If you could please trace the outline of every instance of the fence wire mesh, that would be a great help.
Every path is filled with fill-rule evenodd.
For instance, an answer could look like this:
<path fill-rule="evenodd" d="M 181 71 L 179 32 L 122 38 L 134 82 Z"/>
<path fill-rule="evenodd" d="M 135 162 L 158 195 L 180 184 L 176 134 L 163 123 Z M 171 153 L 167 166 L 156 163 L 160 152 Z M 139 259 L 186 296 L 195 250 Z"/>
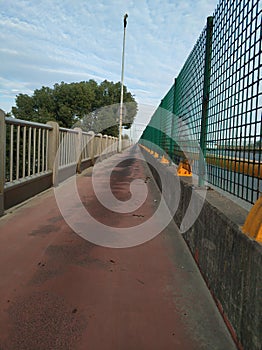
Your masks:
<path fill-rule="evenodd" d="M 174 163 L 178 164 L 184 158 L 188 159 L 191 164 L 194 173 L 208 182 L 250 203 L 254 203 L 262 193 L 262 160 L 261 152 L 262 130 L 262 73 L 261 14 L 261 0 L 221 0 L 218 5 L 212 17 L 209 17 L 207 23 L 193 49 L 171 88 L 162 100 L 152 117 L 150 122 L 141 136 L 140 143 L 149 145 L 160 154 L 166 153 Z M 200 166 L 201 154 L 205 157 L 205 168 L 203 174 Z"/>

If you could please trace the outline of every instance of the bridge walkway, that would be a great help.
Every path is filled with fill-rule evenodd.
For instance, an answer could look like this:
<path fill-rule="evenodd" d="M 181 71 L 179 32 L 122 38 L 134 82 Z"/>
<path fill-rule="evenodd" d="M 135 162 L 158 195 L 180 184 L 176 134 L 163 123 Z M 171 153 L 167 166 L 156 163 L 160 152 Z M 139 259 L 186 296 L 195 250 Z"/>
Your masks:
<path fill-rule="evenodd" d="M 50 189 L 7 213 L 0 221 L 0 350 L 7 350 L 101 350 L 161 350 L 177 349 L 186 350 L 228 350 L 235 349 L 234 343 L 191 255 L 183 239 L 172 222 L 156 237 L 141 245 L 122 249 L 103 247 L 90 242 L 74 232 L 61 215 L 54 194 L 54 190 Z M 120 214 L 105 208 L 98 201 L 92 186 L 92 167 L 77 176 L 76 181 L 83 204 L 95 218 L 106 226 L 121 228 L 131 227 L 146 222 L 151 216 L 154 221 L 154 214 L 160 199 L 160 194 L 145 163 L 138 159 L 138 149 L 130 149 L 102 162 L 104 169 L 109 169 L 116 160 L 120 163 L 115 167 L 110 180 L 113 193 L 120 200 L 130 199 L 130 180 L 143 179 L 148 187 L 148 196 L 143 205 L 133 212 Z M 58 187 L 64 190 L 64 202 L 70 202 L 71 198 L 70 188 L 72 180 L 68 180 Z M 74 220 L 74 211 L 80 203 L 72 203 L 70 216 Z M 98 181 L 104 182 L 103 172 Z M 127 159 L 131 154 L 135 159 Z"/>

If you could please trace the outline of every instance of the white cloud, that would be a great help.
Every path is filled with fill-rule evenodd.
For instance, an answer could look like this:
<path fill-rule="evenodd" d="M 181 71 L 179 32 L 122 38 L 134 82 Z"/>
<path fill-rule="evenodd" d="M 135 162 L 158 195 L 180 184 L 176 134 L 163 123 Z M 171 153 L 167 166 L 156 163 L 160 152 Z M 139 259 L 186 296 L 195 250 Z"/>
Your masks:
<path fill-rule="evenodd" d="M 129 13 L 126 40 L 125 73 L 125 83 L 130 91 L 134 94 L 139 103 L 157 105 L 168 90 L 173 82 L 174 77 L 178 74 L 205 24 L 207 16 L 212 15 L 218 0 L 136 0 L 132 1 L 114 0 L 87 1 L 81 0 L 47 0 L 43 1 L 23 0 L 13 0 L 11 1 L 1 1 L 0 22 L 0 38 L 1 42 L 0 57 L 1 62 L 0 71 L 0 89 L 5 92 L 4 97 L 0 99 L 0 109 L 4 105 L 8 111 L 14 103 L 16 93 L 32 93 L 34 89 L 39 88 L 44 85 L 50 86 L 62 80 L 66 82 L 93 79 L 100 81 L 106 79 L 116 81 L 120 81 L 123 31 L 123 15 Z"/>

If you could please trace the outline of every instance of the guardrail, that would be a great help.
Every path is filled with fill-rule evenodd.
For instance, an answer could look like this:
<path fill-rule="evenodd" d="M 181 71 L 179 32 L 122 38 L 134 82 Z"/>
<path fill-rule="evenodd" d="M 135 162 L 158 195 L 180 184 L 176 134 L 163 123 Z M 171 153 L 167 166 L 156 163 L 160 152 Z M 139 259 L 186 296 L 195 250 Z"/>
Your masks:
<path fill-rule="evenodd" d="M 62 128 L 55 122 L 50 122 L 43 124 L 21 120 L 5 116 L 4 112 L 0 110 L 0 216 L 3 215 L 5 209 L 9 208 L 38 193 L 52 186 L 56 186 L 62 181 L 89 166 L 93 164 L 98 157 L 103 159 L 117 152 L 118 138 L 100 134 L 94 134 L 94 132 L 84 132 L 80 128 L 70 129 Z M 129 140 L 123 140 L 123 149 L 130 146 Z"/>
<path fill-rule="evenodd" d="M 140 143 L 158 153 L 162 156 L 167 154 L 172 162 L 179 164 L 185 157 L 191 165 L 194 174 L 198 176 L 200 187 L 206 182 L 214 185 L 250 203 L 255 203 L 262 193 L 262 87 L 261 63 L 262 59 L 261 34 L 261 22 L 262 10 L 259 0 L 228 1 L 220 0 L 213 16 L 208 17 L 206 25 L 184 65 L 171 87 L 152 116 L 148 125 L 141 137 Z"/>
<path fill-rule="evenodd" d="M 48 155 L 47 151 L 48 147 L 49 133 L 52 128 L 51 126 L 10 118 L 5 118 L 6 139 L 6 143 L 5 147 L 6 151 L 6 159 L 8 160 L 5 165 L 5 185 L 35 175 L 41 174 L 48 171 Z"/>

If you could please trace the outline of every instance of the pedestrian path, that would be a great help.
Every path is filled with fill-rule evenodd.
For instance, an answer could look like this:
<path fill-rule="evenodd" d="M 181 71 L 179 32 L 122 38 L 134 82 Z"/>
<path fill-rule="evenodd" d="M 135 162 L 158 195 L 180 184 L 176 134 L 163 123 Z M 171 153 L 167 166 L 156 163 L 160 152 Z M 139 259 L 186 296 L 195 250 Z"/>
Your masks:
<path fill-rule="evenodd" d="M 0 221 L 0 350 L 143 350 L 230 350 L 236 348 L 219 312 L 183 239 L 172 222 L 154 238 L 140 245 L 122 249 L 99 246 L 76 234 L 64 219 L 59 209 L 52 188 L 6 214 Z M 133 148 L 103 161 L 104 170 L 108 169 L 116 160 L 119 164 L 114 169 L 110 181 L 113 194 L 120 202 L 130 199 L 130 182 L 141 178 L 148 188 L 147 200 L 136 210 L 121 214 L 102 206 L 97 199 L 92 183 L 92 168 L 88 169 L 76 178 L 77 187 L 83 205 L 95 219 L 106 227 L 122 229 L 124 235 L 126 228 L 141 225 L 151 218 L 154 227 L 154 214 L 160 200 L 160 194 L 145 163 L 139 159 L 139 148 Z M 64 201 L 69 204 L 72 199 L 70 189 L 72 179 L 58 186 L 64 189 Z M 80 220 L 75 213 L 80 204 L 73 202 L 68 214 L 72 220 Z M 103 185 L 103 171 L 101 166 L 97 176 Z"/>

